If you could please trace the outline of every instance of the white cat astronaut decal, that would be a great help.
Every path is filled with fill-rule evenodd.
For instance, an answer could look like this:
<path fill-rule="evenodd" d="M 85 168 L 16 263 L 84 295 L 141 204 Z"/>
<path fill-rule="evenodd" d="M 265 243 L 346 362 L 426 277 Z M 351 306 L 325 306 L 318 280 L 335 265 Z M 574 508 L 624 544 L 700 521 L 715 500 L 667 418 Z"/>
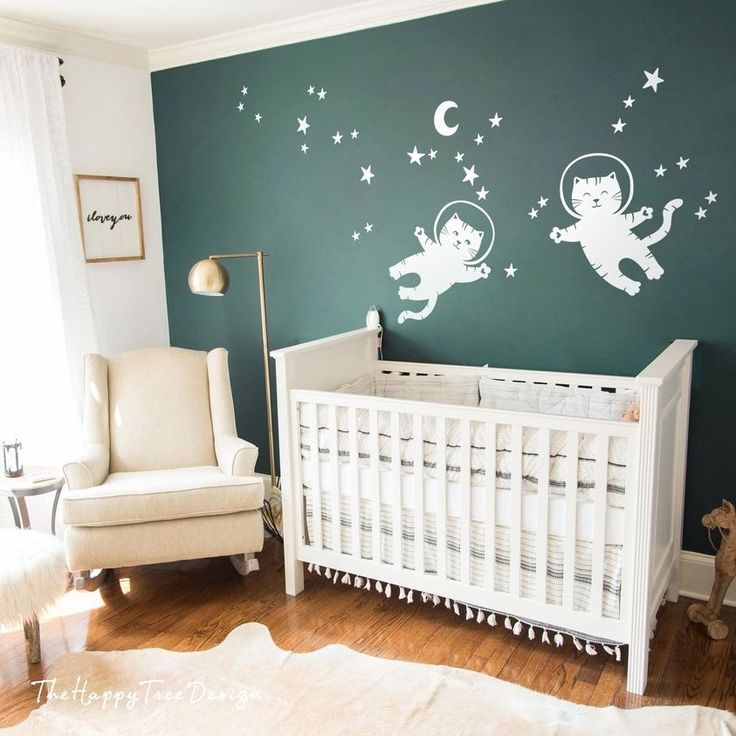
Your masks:
<path fill-rule="evenodd" d="M 633 261 L 642 269 L 648 280 L 660 279 L 664 271 L 649 248 L 666 237 L 670 230 L 674 211 L 683 205 L 683 200 L 678 198 L 671 200 L 664 205 L 662 212 L 662 225 L 652 233 L 640 238 L 631 231 L 653 217 L 653 207 L 645 206 L 632 213 L 624 214 L 633 199 L 634 185 L 631 169 L 620 159 L 607 153 L 591 153 L 577 158 L 567 166 L 560 179 L 560 196 L 564 209 L 579 221 L 565 228 L 554 227 L 548 236 L 556 243 L 580 243 L 587 259 L 598 275 L 608 283 L 633 297 L 640 291 L 641 283 L 624 275 L 620 269 L 620 263 L 626 259 Z M 567 203 L 565 188 L 565 176 L 575 164 L 582 160 L 596 157 L 613 159 L 621 165 L 628 176 L 628 194 L 626 202 L 622 205 L 622 189 L 615 172 L 588 178 L 574 177 L 570 193 L 571 209 Z"/>
<path fill-rule="evenodd" d="M 421 226 L 415 227 L 414 234 L 423 249 L 389 268 L 389 274 L 395 281 L 408 274 L 419 275 L 419 283 L 413 287 L 400 286 L 398 292 L 400 299 L 405 300 L 426 301 L 425 306 L 418 311 L 404 310 L 398 316 L 399 325 L 408 319 L 422 320 L 429 316 L 435 308 L 439 296 L 458 283 L 469 283 L 482 279 L 487 279 L 492 269 L 482 261 L 490 254 L 495 238 L 495 229 L 492 221 L 486 210 L 471 202 L 459 200 L 448 203 L 442 208 L 435 219 L 433 239 L 429 237 Z M 466 205 L 481 212 L 489 224 L 489 232 L 475 228 L 460 217 L 457 210 Z M 454 212 L 448 217 L 444 216 L 452 207 Z M 488 244 L 480 256 L 484 240 Z"/>

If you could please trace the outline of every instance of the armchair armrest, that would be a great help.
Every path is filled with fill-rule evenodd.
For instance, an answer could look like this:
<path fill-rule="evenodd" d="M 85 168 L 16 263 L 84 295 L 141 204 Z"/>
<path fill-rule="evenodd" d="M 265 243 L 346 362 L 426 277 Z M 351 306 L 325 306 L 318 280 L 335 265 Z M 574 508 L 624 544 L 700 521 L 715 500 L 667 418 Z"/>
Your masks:
<path fill-rule="evenodd" d="M 86 444 L 77 459 L 64 464 L 63 470 L 67 485 L 69 490 L 80 490 L 101 485 L 107 477 L 109 470 L 109 451 L 103 444 Z"/>
<path fill-rule="evenodd" d="M 255 472 L 255 466 L 259 451 L 255 445 L 233 435 L 221 435 L 215 438 L 215 450 L 218 464 L 223 473 L 234 476 L 253 476 Z"/>

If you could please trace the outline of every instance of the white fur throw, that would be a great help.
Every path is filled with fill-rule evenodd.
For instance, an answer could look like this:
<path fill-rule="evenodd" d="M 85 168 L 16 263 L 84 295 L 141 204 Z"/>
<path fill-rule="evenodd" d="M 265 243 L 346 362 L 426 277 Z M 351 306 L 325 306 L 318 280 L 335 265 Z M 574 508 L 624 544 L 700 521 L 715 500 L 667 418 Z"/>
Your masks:
<path fill-rule="evenodd" d="M 67 572 L 63 546 L 55 537 L 30 530 L 0 529 L 0 625 L 13 626 L 41 614 L 65 593 L 67 583 Z"/>

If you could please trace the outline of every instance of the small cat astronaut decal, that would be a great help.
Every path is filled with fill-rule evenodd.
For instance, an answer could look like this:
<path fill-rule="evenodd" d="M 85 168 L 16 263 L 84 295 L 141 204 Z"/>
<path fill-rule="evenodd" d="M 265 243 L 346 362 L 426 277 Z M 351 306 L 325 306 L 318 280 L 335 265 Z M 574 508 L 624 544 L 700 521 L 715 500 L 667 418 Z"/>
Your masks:
<path fill-rule="evenodd" d="M 418 312 L 407 309 L 398 314 L 398 322 L 402 325 L 407 319 L 423 320 L 433 312 L 439 297 L 457 283 L 469 283 L 482 279 L 487 279 L 492 269 L 483 260 L 490 254 L 495 238 L 493 222 L 487 212 L 474 203 L 465 201 L 453 201 L 444 206 L 437 215 L 434 226 L 434 239 L 428 236 L 423 227 L 417 226 L 413 232 L 423 249 L 390 267 L 389 274 L 395 281 L 410 273 L 419 276 L 419 283 L 414 287 L 400 286 L 398 292 L 400 299 L 427 302 Z M 460 217 L 457 210 L 464 205 L 479 210 L 488 222 L 490 232 L 475 228 Z M 454 209 L 449 217 L 444 216 L 449 209 Z M 488 243 L 482 253 L 484 242 Z"/>
<path fill-rule="evenodd" d="M 648 280 L 660 279 L 665 271 L 655 258 L 650 248 L 665 238 L 670 230 L 674 212 L 683 205 L 683 200 L 678 198 L 670 200 L 663 206 L 661 226 L 653 232 L 641 238 L 632 231 L 646 221 L 654 219 L 653 207 L 645 206 L 632 213 L 624 214 L 633 199 L 634 182 L 630 169 L 623 161 L 609 154 L 595 153 L 579 157 L 568 165 L 560 179 L 560 197 L 565 210 L 579 221 L 564 228 L 554 227 L 548 236 L 556 243 L 579 243 L 595 272 L 609 284 L 631 296 L 639 294 L 641 283 L 623 274 L 620 269 L 621 262 L 626 259 L 633 261 L 641 268 Z M 615 172 L 588 178 L 574 177 L 570 193 L 571 209 L 567 204 L 564 175 L 581 159 L 603 157 L 613 159 L 622 165 L 629 178 L 627 201 L 622 204 L 622 189 Z"/>

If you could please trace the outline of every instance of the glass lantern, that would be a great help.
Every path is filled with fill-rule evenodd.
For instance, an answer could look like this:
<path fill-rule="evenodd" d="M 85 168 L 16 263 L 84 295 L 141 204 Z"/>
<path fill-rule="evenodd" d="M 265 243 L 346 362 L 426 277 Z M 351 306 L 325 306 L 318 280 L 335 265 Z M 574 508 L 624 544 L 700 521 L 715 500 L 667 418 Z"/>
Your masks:
<path fill-rule="evenodd" d="M 20 461 L 20 454 L 19 452 L 22 448 L 22 443 L 16 439 L 14 442 L 3 442 L 3 455 L 4 473 L 6 477 L 14 478 L 23 475 L 23 467 Z"/>

